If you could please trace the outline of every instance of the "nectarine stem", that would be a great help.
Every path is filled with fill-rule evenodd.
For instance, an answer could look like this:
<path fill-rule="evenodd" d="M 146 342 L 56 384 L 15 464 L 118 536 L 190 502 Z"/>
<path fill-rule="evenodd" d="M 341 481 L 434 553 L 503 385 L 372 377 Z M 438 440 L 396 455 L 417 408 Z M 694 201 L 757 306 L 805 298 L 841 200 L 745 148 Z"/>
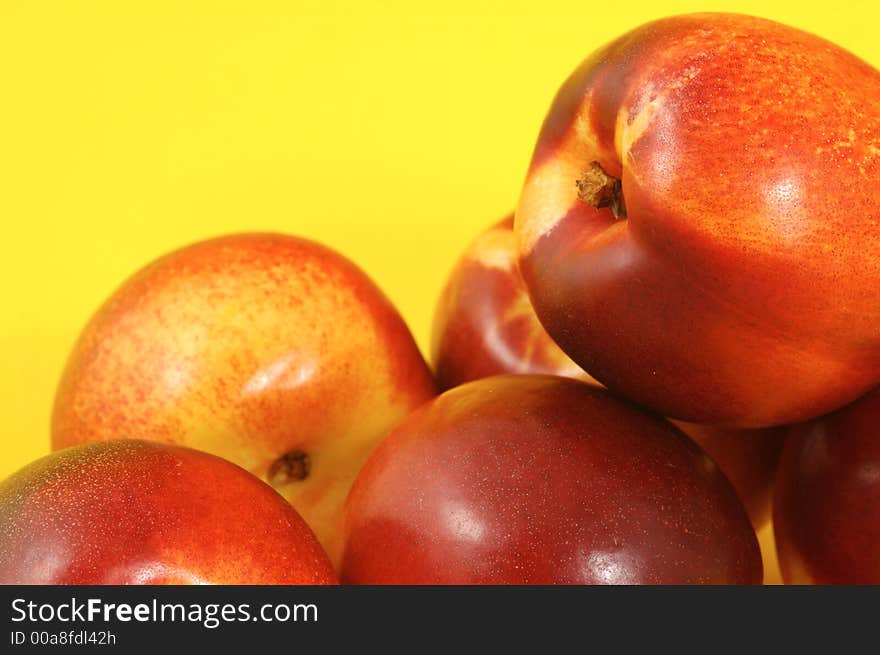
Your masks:
<path fill-rule="evenodd" d="M 271 485 L 275 487 L 284 485 L 290 482 L 303 480 L 309 475 L 310 469 L 310 463 L 307 453 L 299 450 L 294 450 L 284 455 L 273 463 L 268 472 L 268 480 Z"/>
<path fill-rule="evenodd" d="M 598 161 L 592 161 L 589 168 L 576 182 L 578 189 L 578 196 L 580 200 L 595 208 L 610 207 L 615 218 L 626 217 L 626 211 L 622 189 L 621 180 L 607 174 Z"/>

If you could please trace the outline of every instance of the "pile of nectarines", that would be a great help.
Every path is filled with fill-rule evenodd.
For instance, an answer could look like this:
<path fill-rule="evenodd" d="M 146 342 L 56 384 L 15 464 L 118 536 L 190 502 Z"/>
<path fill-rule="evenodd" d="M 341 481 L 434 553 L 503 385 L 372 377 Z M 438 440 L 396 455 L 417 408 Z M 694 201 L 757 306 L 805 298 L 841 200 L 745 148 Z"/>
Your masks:
<path fill-rule="evenodd" d="M 0 583 L 77 584 L 200 583 L 309 584 L 334 583 L 622 584 L 761 583 L 764 570 L 756 530 L 773 520 L 781 569 L 786 582 L 880 582 L 880 394 L 880 289 L 880 72 L 818 37 L 766 20 L 731 14 L 700 14 L 661 19 L 624 34 L 587 58 L 560 88 L 542 127 L 515 213 L 481 234 L 459 260 L 437 304 L 429 368 L 397 310 L 362 271 L 334 250 L 304 239 L 274 234 L 235 235 L 194 244 L 160 258 L 128 279 L 89 320 L 70 356 L 56 394 L 51 436 L 54 452 L 0 483 Z"/>

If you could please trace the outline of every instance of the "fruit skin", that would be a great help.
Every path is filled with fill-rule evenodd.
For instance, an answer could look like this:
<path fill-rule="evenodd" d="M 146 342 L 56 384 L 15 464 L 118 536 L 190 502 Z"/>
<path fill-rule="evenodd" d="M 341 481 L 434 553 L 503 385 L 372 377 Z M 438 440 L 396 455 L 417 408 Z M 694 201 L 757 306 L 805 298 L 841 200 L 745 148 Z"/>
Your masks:
<path fill-rule="evenodd" d="M 117 440 L 68 448 L 35 461 L 0 484 L 0 584 L 332 584 L 337 581 L 330 561 L 306 523 L 274 490 L 239 467 L 216 456 L 186 448 L 136 440 Z"/>
<path fill-rule="evenodd" d="M 540 320 L 566 353 L 605 385 L 664 415 L 700 423 L 752 427 L 788 424 L 824 414 L 855 399 L 880 382 L 880 305 L 876 302 L 880 276 L 880 181 L 880 73 L 850 53 L 818 37 L 763 19 L 731 14 L 698 14 L 667 18 L 636 28 L 594 53 L 563 84 L 543 125 L 518 205 L 516 223 L 521 269 Z M 588 193 L 599 188 L 583 176 L 594 163 L 621 181 L 626 218 L 618 218 Z"/>
<path fill-rule="evenodd" d="M 516 375 L 487 378 L 449 390 L 405 419 L 375 450 L 356 479 L 346 506 L 346 546 L 341 577 L 344 583 L 405 584 L 760 583 L 762 572 L 757 540 L 744 510 L 727 480 L 701 450 L 670 424 L 585 383 L 561 377 Z"/>
<path fill-rule="evenodd" d="M 368 452 L 393 425 L 436 392 L 431 374 L 403 320 L 385 296 L 361 270 L 339 254 L 313 241 L 277 234 L 239 234 L 196 243 L 158 259 L 131 277 L 105 302 L 85 328 L 71 354 L 57 392 L 52 420 L 53 448 L 126 436 L 184 445 L 225 457 L 272 484 L 303 515 L 335 562 L 339 557 L 342 508 L 347 491 Z"/>
<path fill-rule="evenodd" d="M 880 389 L 873 391 L 849 406 L 812 422 L 793 427 L 784 447 L 775 493 L 774 524 L 780 567 L 787 584 L 880 584 Z"/>
<path fill-rule="evenodd" d="M 600 386 L 598 382 L 569 359 L 544 329 L 531 306 L 525 285 L 517 269 L 513 218 L 511 214 L 476 238 L 466 250 L 455 266 L 439 299 L 433 325 L 431 358 L 441 391 L 490 375 L 522 373 L 551 374 L 575 378 Z M 727 428 L 672 421 L 700 445 L 716 462 L 730 480 L 745 505 L 757 531 L 770 517 L 773 479 L 785 436 L 785 428 L 770 428 L 755 430 Z"/>

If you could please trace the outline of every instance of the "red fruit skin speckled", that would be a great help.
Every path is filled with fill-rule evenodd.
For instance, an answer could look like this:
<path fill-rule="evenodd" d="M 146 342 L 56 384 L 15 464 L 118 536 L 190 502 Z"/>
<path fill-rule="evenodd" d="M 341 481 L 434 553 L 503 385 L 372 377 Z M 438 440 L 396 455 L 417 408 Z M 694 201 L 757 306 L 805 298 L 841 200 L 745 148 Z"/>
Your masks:
<path fill-rule="evenodd" d="M 765 19 L 729 14 L 693 14 L 662 19 L 634 29 L 592 54 L 560 88 L 540 133 L 515 216 L 521 271 L 542 324 L 567 354 L 604 385 L 661 414 L 692 422 L 754 428 L 793 423 L 834 411 L 880 383 L 880 229 L 880 73 L 859 58 L 821 38 Z M 604 173 L 604 184 L 598 184 L 594 162 Z M 613 199 L 626 210 L 614 217 Z"/>
<path fill-rule="evenodd" d="M 671 424 L 610 396 L 605 390 L 562 377 L 517 375 L 487 378 L 449 390 L 405 419 L 374 451 L 356 480 L 346 504 L 346 538 L 342 574 L 344 583 L 389 584 L 636 584 L 761 583 L 762 565 L 755 533 L 732 487 L 710 459 Z"/>
<path fill-rule="evenodd" d="M 307 521 L 335 562 L 339 557 L 342 507 L 350 485 L 369 451 L 397 422 L 436 393 L 432 376 L 406 325 L 391 303 L 363 271 L 335 251 L 309 240 L 278 234 L 239 234 L 196 243 L 166 255 L 136 273 L 111 295 L 84 329 L 71 354 L 57 390 L 52 421 L 53 448 L 122 437 L 147 439 L 188 446 L 224 457 L 273 485 Z"/>
<path fill-rule="evenodd" d="M 68 448 L 35 461 L 0 484 L 0 584 L 107 585 L 136 584 L 334 584 L 337 580 L 330 561 L 306 523 L 272 488 L 232 463 L 214 456 L 186 448 L 136 440 L 119 440 Z"/>
<path fill-rule="evenodd" d="M 880 584 L 880 390 L 875 390 L 845 408 L 809 423 L 793 427 L 785 444 L 775 491 L 774 522 L 780 567 L 786 584 Z"/>
<path fill-rule="evenodd" d="M 456 264 L 439 299 L 433 325 L 431 356 L 440 389 L 445 390 L 470 381 L 498 374 L 550 374 L 571 377 L 602 386 L 569 358 L 552 339 L 540 323 L 531 305 L 525 285 L 517 269 L 515 240 L 512 214 L 477 237 Z M 765 524 L 770 516 L 773 479 L 785 435 L 785 428 L 741 429 L 701 425 L 679 421 L 675 424 L 699 444 L 716 462 L 735 487 L 756 529 Z"/>

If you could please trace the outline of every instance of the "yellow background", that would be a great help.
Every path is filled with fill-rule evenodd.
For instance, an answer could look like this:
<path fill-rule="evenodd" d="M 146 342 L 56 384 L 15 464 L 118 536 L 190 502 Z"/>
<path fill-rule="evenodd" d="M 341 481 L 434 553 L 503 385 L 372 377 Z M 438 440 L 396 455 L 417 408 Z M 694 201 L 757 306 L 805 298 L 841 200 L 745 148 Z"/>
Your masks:
<path fill-rule="evenodd" d="M 325 0 L 282 2 L 47 2 L 0 0 L 0 285 L 0 396 L 2 404 L 0 479 L 48 450 L 48 420 L 54 389 L 70 346 L 91 312 L 127 275 L 163 252 L 198 239 L 234 231 L 273 230 L 309 236 L 331 245 L 359 263 L 394 300 L 425 349 L 436 295 L 460 250 L 478 231 L 513 208 L 539 124 L 558 85 L 581 59 L 603 42 L 650 18 L 696 10 L 729 10 L 766 16 L 821 34 L 879 65 L 878 12 L 871 3 L 739 2 L 486 2 L 447 0 L 429 8 L 405 1 L 334 2 Z"/>

